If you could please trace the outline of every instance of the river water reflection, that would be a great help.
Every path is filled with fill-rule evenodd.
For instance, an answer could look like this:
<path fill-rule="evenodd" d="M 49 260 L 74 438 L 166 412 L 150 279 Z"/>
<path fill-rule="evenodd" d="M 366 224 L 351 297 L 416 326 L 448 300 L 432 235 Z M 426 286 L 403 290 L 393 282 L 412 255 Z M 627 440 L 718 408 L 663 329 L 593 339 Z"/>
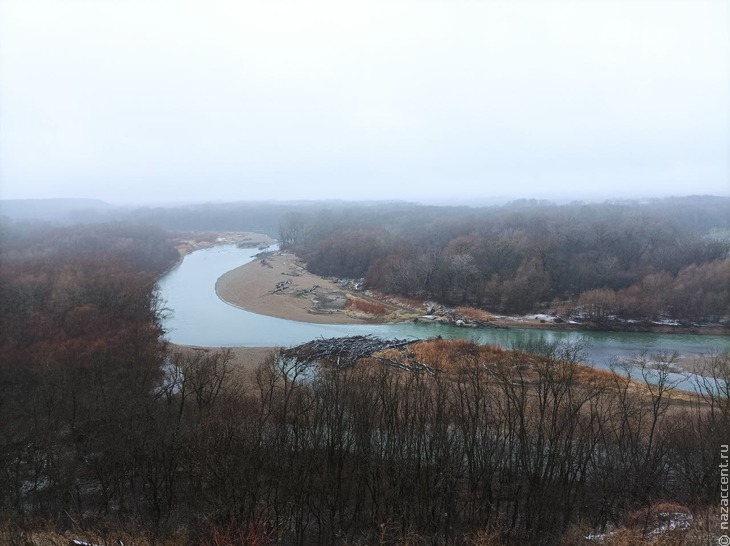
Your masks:
<path fill-rule="evenodd" d="M 232 245 L 225 245 L 197 251 L 186 256 L 179 266 L 160 279 L 158 285 L 169 312 L 163 323 L 170 341 L 177 344 L 216 347 L 252 346 L 256 347 L 297 345 L 318 337 L 329 337 L 371 334 L 386 338 L 428 338 L 440 335 L 445 338 L 463 338 L 510 348 L 513 344 L 543 340 L 550 342 L 583 342 L 589 360 L 603 367 L 612 358 L 626 359 L 634 357 L 645 351 L 651 353 L 676 351 L 683 355 L 697 355 L 730 350 L 730 337 L 720 336 L 600 332 L 583 332 L 518 328 L 506 330 L 480 330 L 432 324 L 403 323 L 379 325 L 327 325 L 299 322 L 254 314 L 227 304 L 218 297 L 215 291 L 216 280 L 225 273 L 253 259 L 258 249 L 240 249 Z"/>

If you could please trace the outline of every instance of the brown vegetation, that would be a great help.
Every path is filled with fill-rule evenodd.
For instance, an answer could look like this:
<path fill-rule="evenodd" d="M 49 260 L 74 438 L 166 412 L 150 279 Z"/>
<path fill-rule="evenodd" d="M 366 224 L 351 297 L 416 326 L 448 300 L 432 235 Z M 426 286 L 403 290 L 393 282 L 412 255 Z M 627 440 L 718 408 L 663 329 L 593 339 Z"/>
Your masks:
<path fill-rule="evenodd" d="M 710 357 L 697 394 L 672 407 L 676 395 L 668 368 L 651 369 L 648 360 L 639 362 L 635 381 L 618 374 L 584 370 L 577 347 L 543 346 L 511 351 L 437 339 L 418 343 L 365 339 L 321 340 L 265 360 L 250 379 L 235 373 L 231 351 L 174 351 L 160 342 L 160 308 L 154 293 L 154 278 L 176 257 L 168 241 L 152 232 L 117 227 L 100 230 L 109 244 L 58 250 L 52 231 L 30 242 L 5 244 L 0 281 L 0 537 L 10 544 L 27 544 L 44 537 L 83 538 L 109 543 L 118 536 L 133 544 L 371 544 L 375 543 L 564 544 L 576 529 L 603 530 L 636 520 L 658 518 L 657 503 L 672 502 L 695 510 L 718 505 L 719 440 L 730 438 L 729 354 Z M 646 540 L 649 526 L 626 530 L 627 540 Z M 78 229 L 78 241 L 95 241 L 96 234 Z"/>
<path fill-rule="evenodd" d="M 486 322 L 490 322 L 494 320 L 494 315 L 481 309 L 470 307 L 466 307 L 463 306 L 455 308 L 455 312 L 463 317 L 468 320 L 475 321 Z"/>
<path fill-rule="evenodd" d="M 388 314 L 389 310 L 381 303 L 364 299 L 347 293 L 347 305 L 346 310 L 356 312 L 379 316 Z"/>
<path fill-rule="evenodd" d="M 484 363 L 493 361 L 496 355 L 501 355 L 505 352 L 499 347 L 488 345 L 478 345 L 466 340 L 432 339 L 414 344 L 411 349 L 416 359 L 440 370 L 451 370 L 466 363 L 471 359 L 475 358 Z"/>
<path fill-rule="evenodd" d="M 728 229 L 730 201 L 723 199 L 687 198 L 640 205 L 635 203 L 577 204 L 559 206 L 543 203 L 470 210 L 441 208 L 405 210 L 393 215 L 374 207 L 349 210 L 338 215 L 298 215 L 298 236 L 287 243 L 307 262 L 307 267 L 316 274 L 363 278 L 367 287 L 384 293 L 506 312 L 537 311 L 552 303 L 593 320 L 603 321 L 614 316 L 652 320 L 662 316 L 689 321 L 714 322 L 730 315 L 730 294 L 727 287 L 730 241 L 716 235 Z"/>
<path fill-rule="evenodd" d="M 619 291 L 604 288 L 591 290 L 583 293 L 577 301 L 577 307 L 591 318 L 599 320 L 607 320 L 611 315 L 649 317 L 653 318 L 665 315 L 672 317 L 704 317 L 717 318 L 730 312 L 730 260 L 717 260 L 699 265 L 693 264 L 682 268 L 675 277 L 665 272 L 647 275 L 639 282 Z"/>

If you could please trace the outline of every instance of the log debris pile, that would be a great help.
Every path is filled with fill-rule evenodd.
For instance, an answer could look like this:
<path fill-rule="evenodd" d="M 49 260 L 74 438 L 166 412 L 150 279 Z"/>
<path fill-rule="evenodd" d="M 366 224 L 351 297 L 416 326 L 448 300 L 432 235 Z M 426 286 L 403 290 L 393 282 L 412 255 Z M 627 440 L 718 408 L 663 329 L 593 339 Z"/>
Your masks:
<path fill-rule="evenodd" d="M 315 285 L 310 288 L 302 289 L 296 291 L 293 293 L 297 296 L 302 296 L 313 293 L 321 287 L 319 285 Z"/>
<path fill-rule="evenodd" d="M 403 359 L 393 360 L 376 354 L 389 349 L 403 350 L 412 344 L 419 342 L 421 340 L 386 340 L 370 335 L 365 336 L 352 336 L 336 338 L 319 338 L 304 344 L 286 349 L 282 349 L 280 353 L 283 358 L 292 359 L 303 363 L 324 362 L 332 363 L 336 368 L 342 368 L 354 365 L 359 359 L 372 358 L 379 362 L 409 371 L 423 371 L 434 373 L 439 370 L 414 360 L 406 353 Z"/>
<path fill-rule="evenodd" d="M 277 282 L 275 290 L 271 293 L 275 294 L 283 291 L 290 287 L 292 284 L 292 280 L 288 279 L 285 281 Z"/>

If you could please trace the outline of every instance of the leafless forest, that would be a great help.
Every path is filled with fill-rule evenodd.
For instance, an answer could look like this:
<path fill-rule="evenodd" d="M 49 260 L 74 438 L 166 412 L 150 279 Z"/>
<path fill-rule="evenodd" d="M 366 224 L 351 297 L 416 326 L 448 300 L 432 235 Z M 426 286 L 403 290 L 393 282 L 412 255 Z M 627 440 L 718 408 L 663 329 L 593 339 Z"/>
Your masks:
<path fill-rule="evenodd" d="M 705 358 L 696 393 L 675 391 L 666 366 L 653 367 L 648 356 L 632 377 L 582 367 L 580 347 L 541 345 L 510 351 L 463 342 L 436 340 L 360 351 L 354 359 L 336 351 L 313 354 L 299 348 L 261 363 L 253 374 L 241 374 L 226 350 L 178 354 L 164 343 L 155 280 L 179 260 L 169 232 L 172 217 L 188 215 L 188 229 L 253 229 L 265 217 L 270 232 L 299 253 L 314 272 L 360 277 L 384 291 L 500 310 L 529 310 L 555 300 L 596 315 L 669 316 L 686 321 L 725 321 L 728 314 L 728 201 L 695 199 L 646 203 L 554 206 L 527 202 L 494 209 L 440 209 L 400 205 L 269 209 L 270 216 L 203 218 L 198 209 L 124 212 L 125 221 L 156 218 L 159 225 L 109 222 L 65 227 L 3 222 L 0 270 L 0 542 L 37 545 L 40 536 L 80 536 L 99 544 L 186 544 L 590 544 L 591 533 L 614 532 L 603 543 L 706 544 L 718 527 L 720 444 L 730 442 L 730 362 L 726 353 Z M 665 512 L 692 519 L 691 528 L 654 535 Z"/>
<path fill-rule="evenodd" d="M 288 213 L 283 219 L 279 239 L 306 259 L 309 269 L 321 274 L 364 278 L 366 285 L 393 294 L 430 298 L 441 302 L 485 307 L 494 312 L 533 312 L 554 302 L 562 307 L 583 312 L 600 323 L 610 316 L 627 318 L 667 316 L 686 321 L 717 321 L 730 310 L 727 223 L 730 212 L 728 200 L 708 198 L 665 200 L 643 205 L 633 203 L 552 205 L 538 202 L 524 202 L 493 209 L 468 209 L 444 211 L 417 207 L 380 213 L 365 211 L 311 214 Z"/>

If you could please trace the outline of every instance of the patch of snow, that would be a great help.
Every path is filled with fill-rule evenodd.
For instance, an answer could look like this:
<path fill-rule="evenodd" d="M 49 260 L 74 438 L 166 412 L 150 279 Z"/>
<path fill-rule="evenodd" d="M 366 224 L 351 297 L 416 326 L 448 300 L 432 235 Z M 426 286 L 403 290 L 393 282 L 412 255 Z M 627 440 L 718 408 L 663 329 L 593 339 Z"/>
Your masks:
<path fill-rule="evenodd" d="M 675 326 L 679 326 L 679 322 L 676 320 L 664 318 L 665 319 L 661 319 L 654 321 L 652 321 L 652 324 L 661 325 Z"/>
<path fill-rule="evenodd" d="M 586 540 L 594 542 L 602 542 L 607 539 L 616 534 L 616 531 L 608 531 L 603 533 L 592 533 L 584 537 Z"/>
<path fill-rule="evenodd" d="M 525 315 L 525 319 L 539 320 L 543 320 L 547 322 L 551 322 L 555 320 L 555 317 L 551 315 L 543 314 L 532 314 L 530 315 Z"/>
<path fill-rule="evenodd" d="M 655 515 L 661 521 L 660 525 L 647 534 L 648 537 L 654 538 L 668 532 L 677 530 L 684 531 L 689 529 L 693 524 L 693 517 L 689 514 L 681 512 L 662 512 Z"/>
<path fill-rule="evenodd" d="M 668 532 L 675 531 L 685 531 L 691 528 L 694 522 L 692 515 L 682 512 L 660 512 L 653 515 L 657 521 L 655 527 L 646 533 L 645 537 L 648 539 L 654 539 Z M 616 534 L 617 530 L 612 530 L 602 533 L 592 533 L 584 537 L 586 540 L 594 542 L 602 542 L 607 539 Z"/>
<path fill-rule="evenodd" d="M 161 367 L 162 374 L 161 383 L 154 389 L 154 394 L 158 395 L 163 394 L 178 394 L 182 388 L 184 380 L 183 372 L 181 368 L 169 361 L 166 361 Z"/>
<path fill-rule="evenodd" d="M 35 481 L 24 481 L 21 486 L 21 490 L 25 493 L 38 492 L 46 490 L 50 485 L 50 480 L 47 478 L 42 478 Z"/>

